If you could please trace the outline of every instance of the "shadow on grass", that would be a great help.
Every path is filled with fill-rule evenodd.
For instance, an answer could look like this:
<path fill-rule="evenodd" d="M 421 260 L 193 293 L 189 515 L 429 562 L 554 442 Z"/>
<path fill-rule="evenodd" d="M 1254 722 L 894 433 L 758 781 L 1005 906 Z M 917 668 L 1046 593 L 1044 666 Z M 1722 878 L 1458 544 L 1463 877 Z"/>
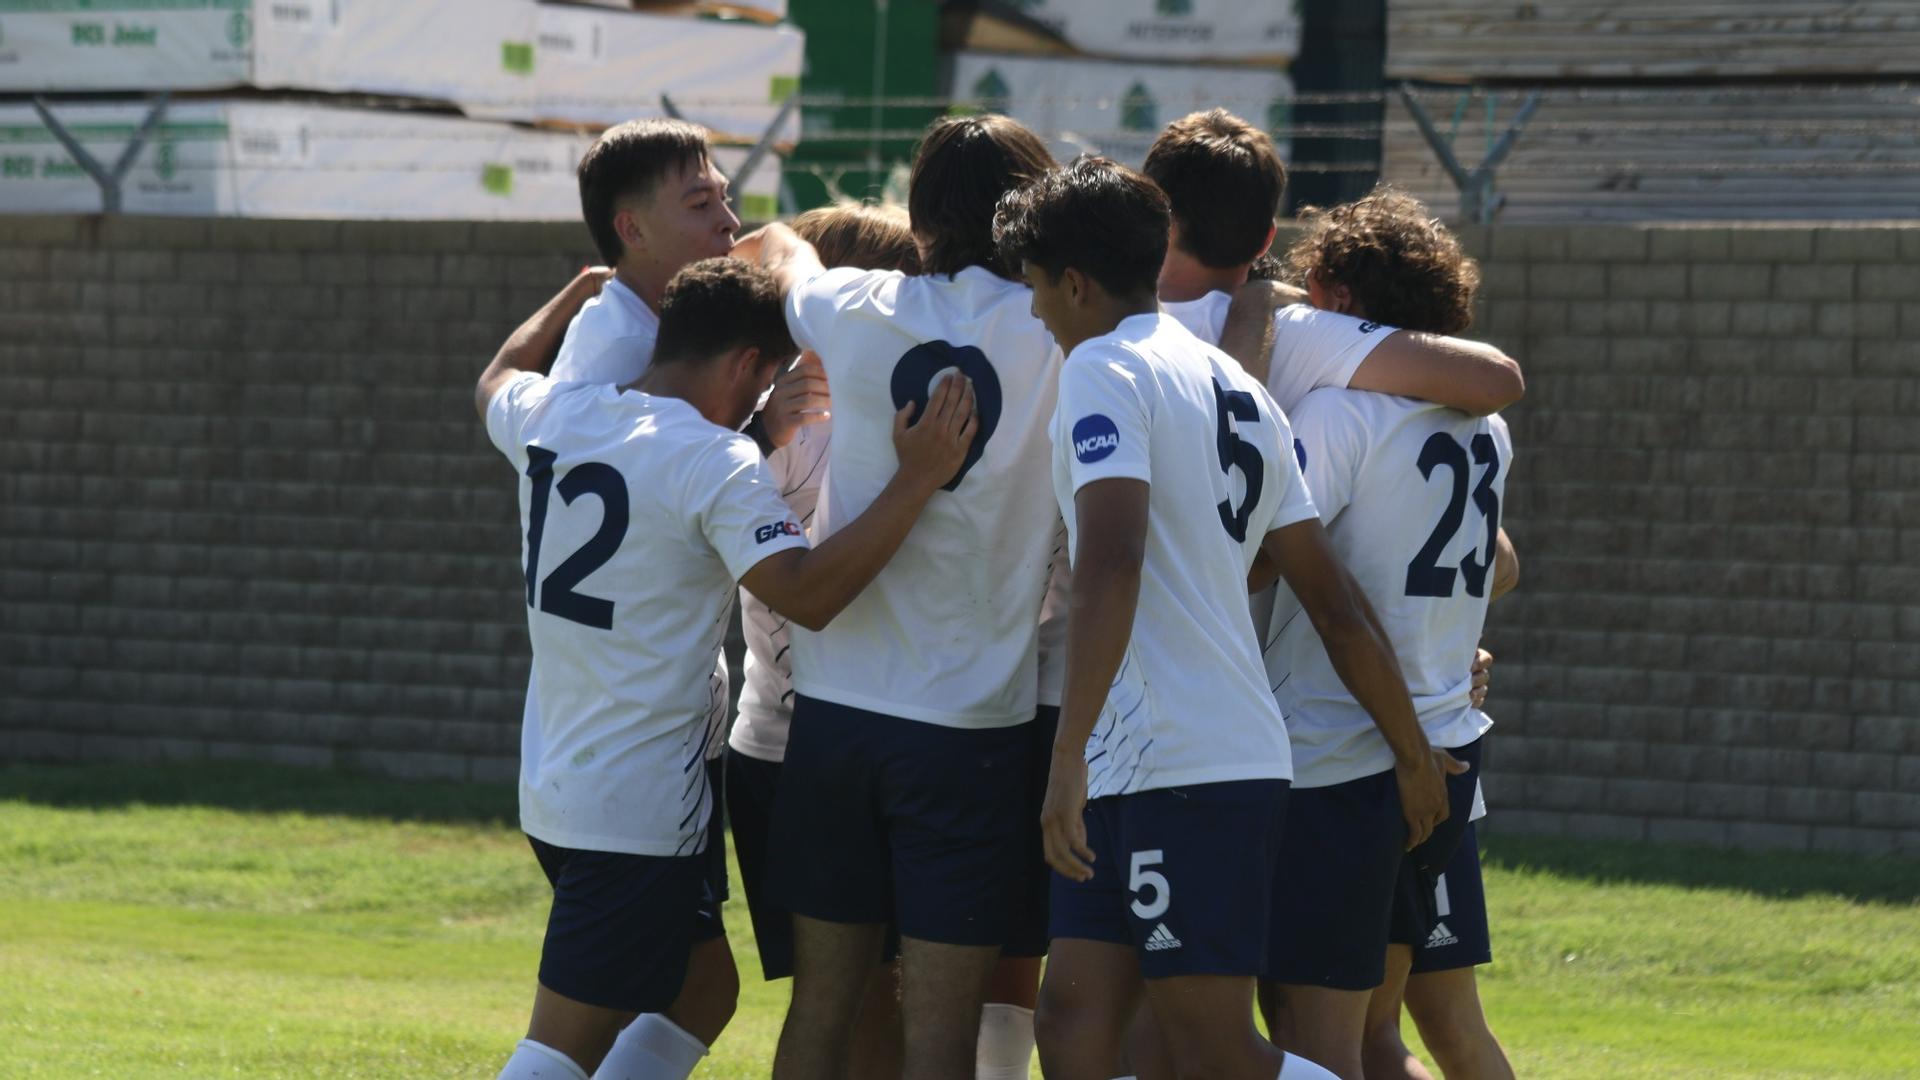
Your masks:
<path fill-rule="evenodd" d="M 1578 840 L 1538 836 L 1494 835 L 1484 841 L 1486 864 L 1514 870 L 1544 872 L 1559 878 L 1606 883 L 1636 883 L 1746 892 L 1761 897 L 1788 899 L 1811 896 L 1832 896 L 1858 903 L 1920 904 L 1920 859 L 1789 852 L 1728 851 L 1688 846 Z"/>
<path fill-rule="evenodd" d="M 401 780 L 326 770 L 237 763 L 150 765 L 0 765 L 0 802 L 15 801 L 60 808 L 103 809 L 131 806 L 203 806 L 264 813 L 292 812 L 419 821 L 514 825 L 517 821 L 517 795 L 512 786 L 456 782 Z"/>

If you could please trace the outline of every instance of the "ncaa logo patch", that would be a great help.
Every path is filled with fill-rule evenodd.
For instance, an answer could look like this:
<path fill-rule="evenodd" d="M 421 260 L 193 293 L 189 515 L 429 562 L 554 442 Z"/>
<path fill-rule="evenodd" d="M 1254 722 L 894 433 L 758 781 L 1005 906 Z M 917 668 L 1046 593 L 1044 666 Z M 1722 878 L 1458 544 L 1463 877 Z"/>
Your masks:
<path fill-rule="evenodd" d="M 1107 458 L 1118 448 L 1119 440 L 1116 425 L 1106 416 L 1097 413 L 1088 415 L 1077 421 L 1072 430 L 1072 445 L 1077 460 L 1084 464 L 1092 464 Z"/>
<path fill-rule="evenodd" d="M 783 521 L 776 523 L 760 526 L 754 533 L 756 543 L 763 544 L 781 536 L 803 536 L 800 526 L 792 521 Z"/>

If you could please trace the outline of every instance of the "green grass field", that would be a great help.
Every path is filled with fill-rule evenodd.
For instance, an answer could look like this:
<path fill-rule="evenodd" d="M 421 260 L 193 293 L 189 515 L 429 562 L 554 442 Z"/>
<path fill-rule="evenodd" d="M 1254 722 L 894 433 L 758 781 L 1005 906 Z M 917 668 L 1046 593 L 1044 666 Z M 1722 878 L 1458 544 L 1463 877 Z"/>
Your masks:
<path fill-rule="evenodd" d="M 491 1077 L 524 1029 L 544 916 L 545 884 L 513 822 L 513 792 L 492 787 L 384 782 L 332 774 L 248 767 L 0 767 L 0 1077 L 253 1077 L 398 1078 Z M 1522 1077 L 1920 1077 L 1920 863 L 1736 854 L 1495 837 L 1488 858 L 1497 963 L 1482 974 L 1489 1011 Z M 765 1077 L 787 989 L 760 981 L 744 911 L 735 900 L 728 921 L 745 983 L 740 1014 L 698 1076 Z"/>

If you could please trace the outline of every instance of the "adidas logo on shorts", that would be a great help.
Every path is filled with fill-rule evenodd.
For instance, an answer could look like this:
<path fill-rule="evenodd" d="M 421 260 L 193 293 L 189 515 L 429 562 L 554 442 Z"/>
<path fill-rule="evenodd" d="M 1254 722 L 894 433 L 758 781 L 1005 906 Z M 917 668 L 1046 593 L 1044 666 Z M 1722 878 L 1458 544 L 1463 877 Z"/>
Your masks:
<path fill-rule="evenodd" d="M 1424 947 L 1429 949 L 1457 944 L 1459 939 L 1450 930 L 1444 922 L 1439 922 L 1435 927 Z"/>
<path fill-rule="evenodd" d="M 1171 933 L 1164 923 L 1158 923 L 1145 943 L 1145 950 L 1150 951 L 1161 951 L 1180 948 L 1183 943 Z"/>

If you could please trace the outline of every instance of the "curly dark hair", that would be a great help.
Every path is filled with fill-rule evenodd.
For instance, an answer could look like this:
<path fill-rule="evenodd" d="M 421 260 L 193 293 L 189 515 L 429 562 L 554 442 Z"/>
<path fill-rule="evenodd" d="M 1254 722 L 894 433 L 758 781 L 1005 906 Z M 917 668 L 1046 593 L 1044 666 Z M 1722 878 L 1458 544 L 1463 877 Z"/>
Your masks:
<path fill-rule="evenodd" d="M 669 281 L 661 303 L 653 366 L 701 362 L 738 347 L 759 347 L 763 363 L 794 357 L 799 351 L 787 328 L 781 291 L 771 273 L 755 265 L 725 256 L 696 261 L 683 268 Z"/>
<path fill-rule="evenodd" d="M 1468 330 L 1473 318 L 1472 305 L 1481 276 L 1476 262 L 1465 255 L 1456 237 L 1415 198 L 1384 186 L 1356 201 L 1328 208 L 1308 207 L 1300 214 L 1304 231 L 1286 253 L 1290 277 L 1303 287 L 1311 274 L 1325 287 L 1345 285 L 1365 318 L 1399 328 L 1453 335 Z"/>

